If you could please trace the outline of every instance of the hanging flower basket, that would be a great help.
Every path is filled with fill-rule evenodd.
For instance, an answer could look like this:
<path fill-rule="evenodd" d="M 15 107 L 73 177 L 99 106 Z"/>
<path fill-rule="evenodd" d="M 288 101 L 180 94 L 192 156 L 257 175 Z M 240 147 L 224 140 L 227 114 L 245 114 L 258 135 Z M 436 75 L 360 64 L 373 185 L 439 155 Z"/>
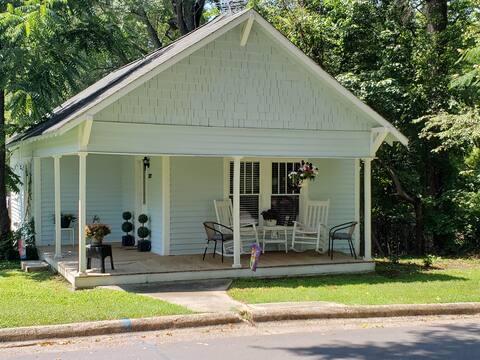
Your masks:
<path fill-rule="evenodd" d="M 318 173 L 318 168 L 312 165 L 312 163 L 306 162 L 302 160 L 299 168 L 289 173 L 288 176 L 291 181 L 293 186 L 294 186 L 298 189 L 300 189 L 304 183 L 304 181 L 308 180 L 313 181 Z"/>

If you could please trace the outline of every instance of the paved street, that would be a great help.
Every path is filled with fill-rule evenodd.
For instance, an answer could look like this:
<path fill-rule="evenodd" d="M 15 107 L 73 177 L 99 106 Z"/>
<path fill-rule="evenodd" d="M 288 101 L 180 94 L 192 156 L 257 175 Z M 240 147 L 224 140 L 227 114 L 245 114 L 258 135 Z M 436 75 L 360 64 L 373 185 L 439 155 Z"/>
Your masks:
<path fill-rule="evenodd" d="M 0 359 L 130 359 L 219 359 L 223 360 L 250 359 L 273 359 L 277 360 L 292 359 L 475 359 L 480 357 L 480 317 L 431 317 L 418 319 L 411 318 L 360 320 L 334 320 L 289 322 L 252 326 L 248 324 L 197 329 L 189 329 L 86 338 L 46 341 L 13 345 L 0 344 Z"/>

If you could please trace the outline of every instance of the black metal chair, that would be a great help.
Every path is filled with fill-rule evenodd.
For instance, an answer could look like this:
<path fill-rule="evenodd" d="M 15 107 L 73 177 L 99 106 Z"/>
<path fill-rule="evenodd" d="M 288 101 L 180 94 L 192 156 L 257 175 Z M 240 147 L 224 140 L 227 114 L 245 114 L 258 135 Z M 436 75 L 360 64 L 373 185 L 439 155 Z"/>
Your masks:
<path fill-rule="evenodd" d="M 212 221 L 208 221 L 203 223 L 206 232 L 207 238 L 207 244 L 206 244 L 203 256 L 204 261 L 206 254 L 210 241 L 214 242 L 213 258 L 215 256 L 217 246 L 217 242 L 220 241 L 221 243 L 221 248 L 222 264 L 224 259 L 224 242 L 226 241 L 233 240 L 233 229 L 229 227 Z M 228 232 L 224 231 L 228 229 Z"/>
<path fill-rule="evenodd" d="M 355 248 L 353 244 L 353 234 L 356 226 L 359 222 L 353 221 L 337 225 L 331 228 L 329 232 L 329 244 L 328 253 L 333 260 L 333 256 L 334 242 L 336 240 L 346 240 L 349 246 L 351 256 L 357 259 Z M 348 231 L 341 231 L 346 230 Z"/>

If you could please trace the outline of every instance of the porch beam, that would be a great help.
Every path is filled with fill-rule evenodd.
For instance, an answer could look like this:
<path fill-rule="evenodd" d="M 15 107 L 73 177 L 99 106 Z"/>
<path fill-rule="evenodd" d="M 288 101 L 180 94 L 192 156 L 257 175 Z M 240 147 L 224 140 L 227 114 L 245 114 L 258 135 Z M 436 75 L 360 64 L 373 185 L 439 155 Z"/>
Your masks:
<path fill-rule="evenodd" d="M 78 219 L 78 226 L 79 252 L 78 250 L 79 258 L 79 273 L 86 273 L 86 238 L 85 234 L 86 218 L 86 161 L 87 153 L 79 153 L 79 196 Z"/>
<path fill-rule="evenodd" d="M 254 17 L 254 13 L 250 13 L 249 17 L 243 29 L 241 36 L 240 46 L 244 47 L 245 46 L 247 42 L 253 25 Z"/>
<path fill-rule="evenodd" d="M 61 242 L 62 238 L 61 227 L 61 173 L 60 164 L 61 156 L 54 156 L 54 195 L 55 199 L 54 204 L 55 213 L 54 211 L 55 221 L 55 258 L 61 258 Z"/>
<path fill-rule="evenodd" d="M 235 268 L 241 268 L 241 261 L 240 256 L 241 250 L 240 227 L 240 165 L 242 157 L 236 156 L 234 158 L 233 191 L 233 231 L 234 253 L 234 259 L 232 267 Z"/>
<path fill-rule="evenodd" d="M 373 128 L 371 131 L 371 143 L 370 148 L 371 156 L 375 156 L 376 153 L 388 134 L 388 129 L 384 127 L 379 127 L 377 128 Z"/>
<path fill-rule="evenodd" d="M 41 234 L 42 232 L 42 216 L 41 211 L 42 207 L 41 202 L 41 158 L 35 157 L 33 160 L 33 200 L 34 202 L 33 207 L 34 207 L 33 211 L 35 230 L 35 237 L 36 245 L 39 246 L 42 242 Z"/>
<path fill-rule="evenodd" d="M 367 157 L 364 161 L 364 239 L 365 237 L 364 246 L 364 260 L 371 260 L 371 159 Z"/>
<path fill-rule="evenodd" d="M 84 150 L 87 146 L 89 142 L 90 137 L 93 123 L 93 118 L 89 118 L 85 120 L 80 132 L 79 131 L 80 141 L 80 149 Z"/>

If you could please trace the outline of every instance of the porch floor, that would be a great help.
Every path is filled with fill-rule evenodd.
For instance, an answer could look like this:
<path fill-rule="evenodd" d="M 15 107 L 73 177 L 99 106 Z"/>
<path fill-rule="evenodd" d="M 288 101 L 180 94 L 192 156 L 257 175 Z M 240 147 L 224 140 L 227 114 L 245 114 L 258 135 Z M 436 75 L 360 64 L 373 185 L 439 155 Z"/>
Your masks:
<path fill-rule="evenodd" d="M 321 273 L 361 272 L 373 270 L 374 262 L 356 259 L 342 253 L 335 253 L 333 261 L 325 254 L 319 254 L 313 251 L 297 252 L 291 251 L 287 253 L 279 251 L 267 252 L 261 255 L 256 273 L 252 272 L 249 267 L 250 255 L 241 255 L 242 268 L 238 269 L 232 268 L 232 257 L 225 257 L 222 264 L 221 256 L 217 255 L 213 258 L 212 253 L 208 253 L 203 262 L 201 254 L 163 256 L 148 252 L 139 252 L 134 248 L 126 248 L 113 242 L 112 248 L 115 270 L 111 270 L 109 258 L 105 261 L 106 273 L 102 274 L 100 270 L 100 261 L 92 258 L 92 268 L 85 274 L 78 274 L 78 252 L 76 247 L 68 246 L 62 246 L 62 258 L 54 259 L 54 246 L 39 247 L 40 256 L 77 288 L 104 285 L 161 281 L 196 280 L 200 279 L 257 276 L 264 277 L 306 275 Z M 306 268 L 311 271 L 301 270 Z"/>

